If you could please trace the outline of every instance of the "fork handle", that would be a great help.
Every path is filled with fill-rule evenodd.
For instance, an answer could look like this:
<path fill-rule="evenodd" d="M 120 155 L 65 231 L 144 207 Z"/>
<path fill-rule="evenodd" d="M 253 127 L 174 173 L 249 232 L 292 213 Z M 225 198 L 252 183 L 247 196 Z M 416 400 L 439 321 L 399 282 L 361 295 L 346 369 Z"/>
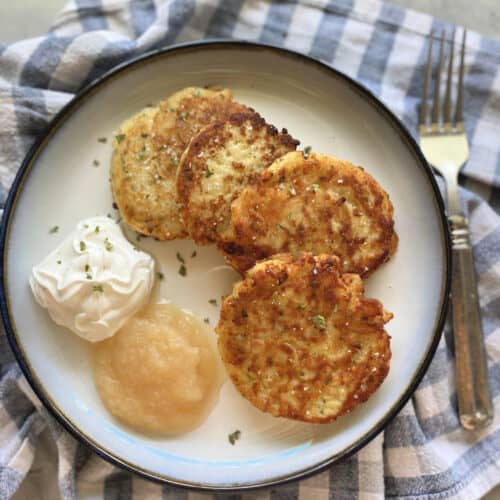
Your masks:
<path fill-rule="evenodd" d="M 493 420 L 493 408 L 488 381 L 487 363 L 482 330 L 475 273 L 467 219 L 462 215 L 453 215 L 448 218 L 451 232 L 452 248 L 452 311 L 456 365 L 456 376 L 458 399 L 459 417 L 461 425 L 468 430 L 475 430 L 487 426 Z"/>

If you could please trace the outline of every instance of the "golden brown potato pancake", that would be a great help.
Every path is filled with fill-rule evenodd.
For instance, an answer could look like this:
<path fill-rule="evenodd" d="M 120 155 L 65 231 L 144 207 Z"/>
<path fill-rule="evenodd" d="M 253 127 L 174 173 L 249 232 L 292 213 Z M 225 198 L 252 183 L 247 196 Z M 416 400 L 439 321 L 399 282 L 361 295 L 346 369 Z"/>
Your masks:
<path fill-rule="evenodd" d="M 274 126 L 270 125 L 256 112 L 235 113 L 225 121 L 214 122 L 202 129 L 191 141 L 181 158 L 177 176 L 177 185 L 178 201 L 182 209 L 182 216 L 186 227 L 191 237 L 199 244 L 208 244 L 217 241 L 219 234 L 226 230 L 229 223 L 231 203 L 247 185 L 253 183 L 256 177 L 282 155 L 295 149 L 298 144 L 284 129 L 280 133 Z"/>
<path fill-rule="evenodd" d="M 339 258 L 329 255 L 314 256 L 309 253 L 296 258 L 288 254 L 277 255 L 268 260 L 260 262 L 248 272 L 244 280 L 236 284 L 232 293 L 223 302 L 220 320 L 217 327 L 219 350 L 231 379 L 240 393 L 256 407 L 273 415 L 315 423 L 331 422 L 368 399 L 384 380 L 388 372 L 391 355 L 390 338 L 383 326 L 393 317 L 378 300 L 365 298 L 363 285 L 359 275 L 342 273 Z"/>
<path fill-rule="evenodd" d="M 152 139 L 152 129 L 154 118 L 158 111 L 158 107 L 147 108 L 123 123 L 113 140 L 113 153 L 111 165 L 111 184 L 114 199 L 125 222 L 139 233 L 162 240 L 186 237 L 187 233 L 180 218 L 175 191 L 175 175 L 165 175 L 162 158 Z"/>
<path fill-rule="evenodd" d="M 306 155 L 301 152 L 292 152 L 278 159 L 263 173 L 254 185 L 246 187 L 232 204 L 230 226 L 221 239 L 219 246 L 230 263 L 242 273 L 254 265 L 256 261 L 277 253 L 286 252 L 294 254 L 305 251 L 315 254 L 325 253 L 339 256 L 343 271 L 367 276 L 390 257 L 396 249 L 398 239 L 394 230 L 393 207 L 388 195 L 374 179 L 360 167 L 327 155 L 313 153 Z"/>

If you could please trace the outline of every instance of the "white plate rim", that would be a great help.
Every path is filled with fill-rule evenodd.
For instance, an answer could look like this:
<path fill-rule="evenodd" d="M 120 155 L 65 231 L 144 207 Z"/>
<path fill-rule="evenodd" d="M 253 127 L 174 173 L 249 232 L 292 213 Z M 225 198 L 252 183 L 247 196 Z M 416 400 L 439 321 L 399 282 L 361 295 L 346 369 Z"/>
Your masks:
<path fill-rule="evenodd" d="M 207 39 L 199 41 L 181 43 L 147 52 L 117 65 L 90 83 L 57 113 L 27 153 L 15 177 L 5 204 L 0 231 L 0 310 L 8 341 L 15 357 L 30 386 L 46 408 L 70 434 L 108 462 L 153 481 L 204 492 L 241 492 L 273 486 L 308 477 L 324 470 L 336 462 L 349 457 L 374 439 L 398 413 L 410 398 L 428 369 L 440 340 L 446 317 L 451 280 L 451 244 L 444 204 L 432 170 L 415 140 L 403 123 L 369 89 L 345 74 L 323 62 L 296 51 L 273 45 L 241 40 Z M 209 486 L 199 483 L 182 481 L 144 469 L 121 458 L 103 447 L 82 431 L 69 419 L 47 393 L 42 382 L 34 373 L 14 329 L 9 310 L 8 286 L 5 269 L 11 221 L 19 194 L 38 156 L 55 133 L 72 114 L 76 112 L 85 101 L 102 87 L 129 70 L 156 59 L 165 57 L 185 51 L 214 50 L 218 47 L 246 50 L 259 50 L 270 51 L 285 57 L 298 58 L 304 63 L 314 65 L 347 85 L 370 104 L 377 113 L 383 117 L 403 142 L 423 172 L 431 188 L 439 215 L 444 257 L 443 286 L 441 291 L 439 313 L 434 324 L 432 338 L 417 370 L 396 403 L 391 406 L 373 428 L 357 439 L 352 445 L 324 460 L 292 474 L 238 486 Z"/>

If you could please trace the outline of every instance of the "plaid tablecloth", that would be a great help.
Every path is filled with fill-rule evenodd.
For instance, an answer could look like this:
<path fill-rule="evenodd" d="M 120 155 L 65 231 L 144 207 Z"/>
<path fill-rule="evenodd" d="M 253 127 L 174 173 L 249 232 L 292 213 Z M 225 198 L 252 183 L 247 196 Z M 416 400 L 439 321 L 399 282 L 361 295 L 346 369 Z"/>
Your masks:
<path fill-rule="evenodd" d="M 77 91 L 105 71 L 135 55 L 177 42 L 213 37 L 241 38 L 286 46 L 321 59 L 358 80 L 380 97 L 415 134 L 427 39 L 431 29 L 453 28 L 428 16 L 373 0 L 294 0 L 269 2 L 262 0 L 72 0 L 59 15 L 48 36 L 0 46 L 0 202 L 4 202 L 14 176 L 28 148 L 59 109 L 72 98 Z M 471 142 L 471 157 L 463 173 L 463 196 L 471 223 L 492 390 L 496 409 L 495 423 L 485 430 L 471 434 L 462 430 L 457 419 L 452 336 L 447 328 L 429 370 L 415 394 L 384 432 L 354 456 L 307 480 L 230 498 L 288 499 L 359 498 L 478 498 L 500 481 L 500 53 L 500 43 L 469 32 L 467 43 L 465 89 L 467 135 Z M 48 428 L 55 443 L 53 460 L 58 464 L 59 491 L 64 499 L 79 498 L 135 499 L 152 498 L 206 498 L 202 495 L 154 484 L 111 466 L 68 435 L 44 410 L 29 389 L 11 355 L 3 330 L 0 334 L 0 499 L 10 498 L 30 469 L 41 431 Z"/>

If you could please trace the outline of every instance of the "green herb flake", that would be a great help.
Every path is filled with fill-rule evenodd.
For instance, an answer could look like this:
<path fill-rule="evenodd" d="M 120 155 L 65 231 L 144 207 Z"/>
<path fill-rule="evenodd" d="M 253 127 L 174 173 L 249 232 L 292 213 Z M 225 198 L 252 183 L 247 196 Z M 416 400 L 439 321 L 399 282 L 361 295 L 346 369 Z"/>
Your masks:
<path fill-rule="evenodd" d="M 183 264 L 185 264 L 185 260 L 179 252 L 176 253 L 177 260 Z"/>
<path fill-rule="evenodd" d="M 98 167 L 100 164 L 100 162 L 99 161 L 95 159 L 94 161 L 93 159 L 93 165 L 94 167 Z"/>
<path fill-rule="evenodd" d="M 197 256 L 197 252 L 198 251 L 194 250 L 191 255 L 191 258 L 195 258 Z"/>
<path fill-rule="evenodd" d="M 294 196 L 297 194 L 294 186 L 292 184 L 288 189 L 291 195 Z"/>
<path fill-rule="evenodd" d="M 88 273 L 90 269 L 90 267 L 87 263 L 85 266 L 85 272 Z"/>
<path fill-rule="evenodd" d="M 126 136 L 124 135 L 126 134 L 117 134 L 115 137 L 116 142 L 119 144 L 124 140 Z"/>
<path fill-rule="evenodd" d="M 282 231 L 284 230 L 284 227 L 279 223 L 278 222 L 277 227 L 278 229 Z"/>
<path fill-rule="evenodd" d="M 239 440 L 241 436 L 241 431 L 239 430 L 237 430 L 228 435 L 228 439 L 231 445 L 233 445 L 235 444 L 237 440 Z"/>
<path fill-rule="evenodd" d="M 197 89 L 194 93 L 195 96 L 198 97 L 202 94 L 201 93 L 199 89 Z"/>
<path fill-rule="evenodd" d="M 105 245 L 105 249 L 110 252 L 113 250 L 113 246 L 111 242 L 110 242 L 108 238 L 106 238 L 104 243 Z"/>
<path fill-rule="evenodd" d="M 309 187 L 316 192 L 318 191 L 320 187 L 319 184 L 313 184 Z"/>
<path fill-rule="evenodd" d="M 180 118 L 181 119 L 185 121 L 188 117 L 189 115 L 187 111 L 182 111 L 184 112 L 181 112 L 179 116 Z"/>
<path fill-rule="evenodd" d="M 308 158 L 309 155 L 312 149 L 311 146 L 306 146 L 304 149 L 304 158 Z"/>
<path fill-rule="evenodd" d="M 107 138 L 105 137 L 101 137 L 97 139 L 98 142 L 104 144 L 108 143 L 107 142 Z"/>
<path fill-rule="evenodd" d="M 325 318 L 321 315 L 315 315 L 312 319 L 314 323 L 318 328 L 322 330 L 326 329 L 326 323 Z"/>
<path fill-rule="evenodd" d="M 177 157 L 173 156 L 171 156 L 171 161 L 173 165 L 177 166 L 179 163 L 179 161 Z"/>
<path fill-rule="evenodd" d="M 209 318 L 207 317 L 206 317 L 202 320 L 207 324 L 211 323 L 210 322 Z"/>
<path fill-rule="evenodd" d="M 58 264 L 60 265 L 62 262 L 61 260 L 58 260 L 57 263 Z"/>
<path fill-rule="evenodd" d="M 302 303 L 299 303 L 297 306 L 298 309 L 304 309 L 306 308 L 306 304 Z"/>
<path fill-rule="evenodd" d="M 84 241 L 80 241 L 79 247 L 82 252 L 86 250 L 87 247 Z"/>
<path fill-rule="evenodd" d="M 96 292 L 103 292 L 104 290 L 103 291 L 103 286 L 100 284 L 96 285 L 93 285 L 93 291 Z"/>
<path fill-rule="evenodd" d="M 157 272 L 156 274 L 159 280 L 163 280 L 164 278 L 164 274 L 161 272 Z"/>
<path fill-rule="evenodd" d="M 88 224 L 84 224 L 84 228 L 87 229 L 89 228 L 89 225 Z"/>
<path fill-rule="evenodd" d="M 91 280 L 92 279 L 92 275 L 89 273 L 86 274 L 86 279 L 89 280 Z"/>
<path fill-rule="evenodd" d="M 213 175 L 213 171 L 210 171 L 210 170 L 207 165 L 205 168 L 205 177 L 208 178 L 212 176 Z"/>
<path fill-rule="evenodd" d="M 213 305 L 216 306 L 217 306 L 217 300 L 215 299 L 210 299 L 208 302 Z"/>
<path fill-rule="evenodd" d="M 98 226 L 96 226 L 94 230 L 95 233 L 98 234 L 99 234 L 100 230 L 100 227 Z"/>
<path fill-rule="evenodd" d="M 187 274 L 187 269 L 185 265 L 184 264 L 180 264 L 182 265 L 180 266 L 178 272 L 180 275 L 185 277 Z"/>
<path fill-rule="evenodd" d="M 290 211 L 287 216 L 287 219 L 290 220 L 292 219 L 292 214 Z"/>
<path fill-rule="evenodd" d="M 59 230 L 59 226 L 54 226 L 49 229 L 49 234 L 54 234 L 58 232 Z"/>

